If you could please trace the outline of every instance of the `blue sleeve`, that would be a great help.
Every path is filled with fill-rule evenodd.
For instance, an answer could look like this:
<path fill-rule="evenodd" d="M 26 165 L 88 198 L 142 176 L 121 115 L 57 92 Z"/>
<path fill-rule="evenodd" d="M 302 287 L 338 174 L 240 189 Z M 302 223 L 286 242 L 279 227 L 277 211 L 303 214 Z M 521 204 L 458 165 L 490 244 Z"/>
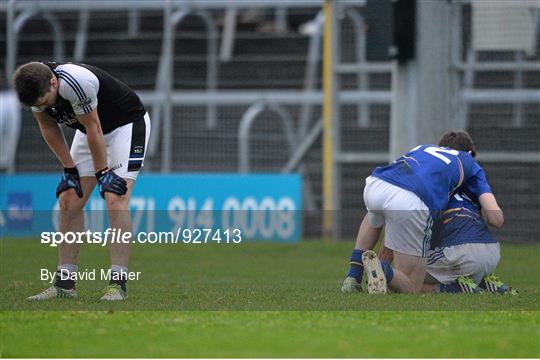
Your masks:
<path fill-rule="evenodd" d="M 484 170 L 471 157 L 469 165 L 468 170 L 469 171 L 465 170 L 465 178 L 463 188 L 465 192 L 472 195 L 477 198 L 481 195 L 485 193 L 490 193 L 492 192 L 487 180 Z"/>

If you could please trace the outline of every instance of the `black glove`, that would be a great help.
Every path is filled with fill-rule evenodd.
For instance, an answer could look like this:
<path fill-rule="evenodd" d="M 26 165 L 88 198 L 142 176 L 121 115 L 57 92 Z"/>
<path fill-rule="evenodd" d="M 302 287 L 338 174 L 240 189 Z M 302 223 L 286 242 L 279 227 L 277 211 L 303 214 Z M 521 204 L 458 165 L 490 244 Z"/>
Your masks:
<path fill-rule="evenodd" d="M 79 198 L 83 197 L 82 189 L 80 183 L 80 179 L 79 174 L 76 167 L 71 168 L 64 168 L 64 173 L 61 178 L 60 182 L 56 189 L 56 197 L 58 198 L 61 193 L 71 188 L 75 190 Z"/>
<path fill-rule="evenodd" d="M 103 199 L 105 199 L 105 192 L 113 193 L 120 196 L 124 195 L 127 191 L 127 182 L 122 178 L 116 174 L 110 169 L 107 167 L 95 173 L 99 188 L 99 191 Z"/>

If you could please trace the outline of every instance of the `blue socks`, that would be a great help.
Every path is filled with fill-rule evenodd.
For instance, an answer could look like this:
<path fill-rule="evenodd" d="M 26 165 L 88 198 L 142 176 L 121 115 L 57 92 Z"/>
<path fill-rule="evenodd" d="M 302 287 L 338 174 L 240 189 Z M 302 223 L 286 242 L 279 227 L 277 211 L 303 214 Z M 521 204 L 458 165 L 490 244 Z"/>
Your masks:
<path fill-rule="evenodd" d="M 391 282 L 394 276 L 394 272 L 389 262 L 385 261 L 380 261 L 383 272 L 384 272 L 387 283 L 388 284 Z"/>
<path fill-rule="evenodd" d="M 362 261 L 362 255 L 364 252 L 364 250 L 354 249 L 351 255 L 350 262 L 350 268 L 347 276 L 355 278 L 360 284 L 363 276 L 364 267 Z M 394 276 L 394 271 L 390 264 L 386 261 L 381 261 L 381 266 L 386 278 L 388 284 L 391 282 Z"/>
<path fill-rule="evenodd" d="M 445 284 L 439 283 L 435 285 L 435 291 L 441 293 L 461 293 L 462 291 L 461 287 L 456 283 L 458 282 L 451 282 L 453 283 Z"/>
<path fill-rule="evenodd" d="M 364 267 L 363 268 L 362 258 L 363 250 L 355 249 L 354 249 L 351 256 L 350 261 L 350 268 L 348 273 L 347 276 L 355 278 L 358 282 L 360 284 L 362 280 Z"/>

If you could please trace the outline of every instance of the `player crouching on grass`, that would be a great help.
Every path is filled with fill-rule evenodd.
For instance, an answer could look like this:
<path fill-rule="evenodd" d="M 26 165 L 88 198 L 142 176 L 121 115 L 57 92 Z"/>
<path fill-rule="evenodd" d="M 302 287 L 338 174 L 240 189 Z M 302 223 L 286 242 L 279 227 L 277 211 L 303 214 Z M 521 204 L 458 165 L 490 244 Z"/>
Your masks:
<path fill-rule="evenodd" d="M 94 187 L 98 185 L 100 194 L 105 200 L 111 228 L 131 233 L 132 227 L 128 204 L 137 175 L 142 166 L 150 131 L 150 119 L 138 96 L 127 86 L 99 68 L 89 65 L 67 63 L 63 64 L 31 62 L 18 67 L 13 76 L 14 87 L 22 104 L 30 106 L 38 123 L 43 137 L 64 168 L 64 173 L 56 190 L 56 196 L 59 200 L 60 209 L 59 228 L 61 232 L 84 232 L 84 218 L 83 209 Z M 74 278 L 78 268 L 80 245 L 63 243 L 59 247 L 58 269 L 53 286 L 28 299 L 39 300 L 61 297 L 73 298 L 77 296 L 75 281 L 64 278 Z M 110 244 L 111 272 L 111 279 L 101 300 L 122 300 L 127 296 L 126 285 L 131 244 L 125 243 Z M 70 149 L 69 149 L 59 123 L 77 129 Z"/>
<path fill-rule="evenodd" d="M 461 188 L 480 202 L 489 225 L 497 227 L 503 226 L 503 215 L 492 193 L 483 170 L 474 159 L 475 151 L 474 144 L 469 134 L 463 131 L 451 131 L 442 136 L 437 146 L 431 144 L 419 145 L 389 165 L 376 168 L 366 180 L 364 199 L 368 212 L 360 226 L 355 247 L 350 258 L 350 269 L 342 285 L 342 292 L 357 292 L 361 290 L 360 285 L 365 270 L 367 277 L 367 288 L 369 293 L 385 293 L 388 284 L 394 291 L 406 293 L 419 293 L 424 282 L 433 224 L 447 208 L 449 197 Z M 372 251 L 379 238 L 383 225 L 385 225 L 385 242 L 387 247 L 394 252 L 395 269 L 386 261 L 379 261 L 376 253 Z"/>
<path fill-rule="evenodd" d="M 503 283 L 493 272 L 500 261 L 500 246 L 491 233 L 480 213 L 477 205 L 465 194 L 456 194 L 450 199 L 448 207 L 438 225 L 440 229 L 428 254 L 426 277 L 421 292 L 460 293 L 480 293 L 484 292 L 516 295 L 518 291 Z M 383 242 L 379 251 L 379 260 L 391 263 L 393 256 L 392 251 L 386 248 Z"/>
<path fill-rule="evenodd" d="M 444 213 L 441 223 L 440 243 L 428 252 L 427 273 L 422 292 L 439 292 L 454 293 L 461 292 L 474 293 L 487 292 L 501 294 L 517 294 L 516 290 L 505 284 L 493 273 L 500 260 L 500 246 L 491 233 L 480 213 L 477 206 L 465 193 L 454 195 L 450 200 L 448 208 Z"/>

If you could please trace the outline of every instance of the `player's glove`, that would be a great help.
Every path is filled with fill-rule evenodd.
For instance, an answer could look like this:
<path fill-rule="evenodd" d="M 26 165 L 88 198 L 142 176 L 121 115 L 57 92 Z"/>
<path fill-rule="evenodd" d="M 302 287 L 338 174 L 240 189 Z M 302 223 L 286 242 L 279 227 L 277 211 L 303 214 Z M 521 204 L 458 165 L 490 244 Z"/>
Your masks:
<path fill-rule="evenodd" d="M 116 174 L 110 169 L 107 167 L 95 173 L 99 188 L 99 191 L 103 199 L 105 199 L 105 192 L 113 193 L 120 196 L 124 195 L 127 191 L 127 182 L 122 178 Z"/>
<path fill-rule="evenodd" d="M 61 178 L 60 182 L 56 189 L 56 197 L 58 198 L 61 193 L 71 188 L 75 190 L 79 198 L 83 197 L 82 189 L 80 183 L 80 179 L 78 171 L 76 167 L 71 168 L 64 168 L 64 173 Z"/>

